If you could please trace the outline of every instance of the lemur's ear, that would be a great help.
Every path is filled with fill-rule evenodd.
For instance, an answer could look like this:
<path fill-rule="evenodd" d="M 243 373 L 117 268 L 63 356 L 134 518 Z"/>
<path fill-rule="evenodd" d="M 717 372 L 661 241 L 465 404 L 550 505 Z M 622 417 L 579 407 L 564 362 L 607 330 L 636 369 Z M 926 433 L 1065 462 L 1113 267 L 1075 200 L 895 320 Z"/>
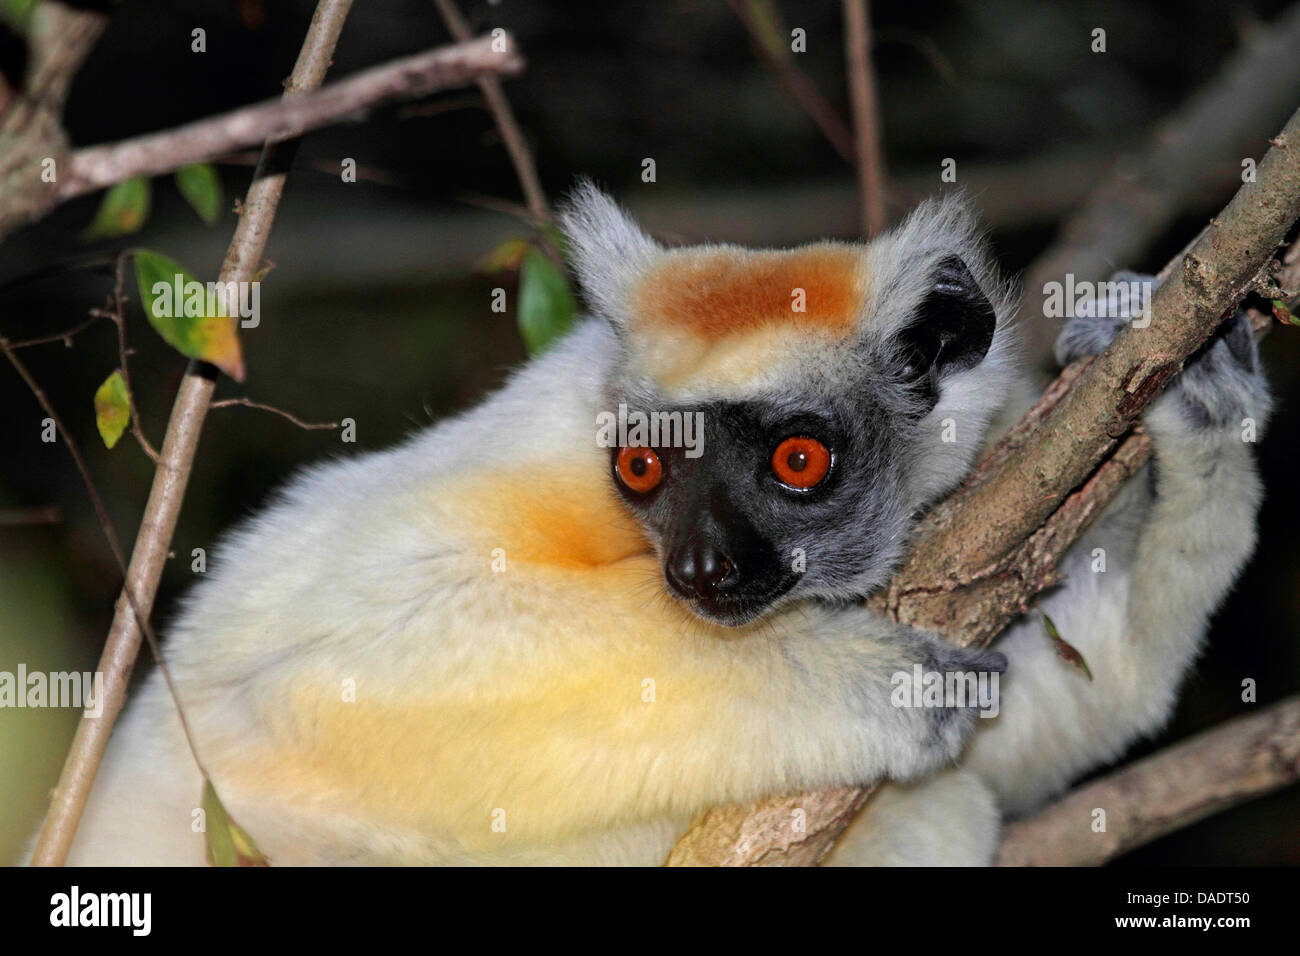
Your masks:
<path fill-rule="evenodd" d="M 902 374 L 909 383 L 914 383 L 929 400 L 937 398 L 942 380 L 947 376 L 979 364 L 990 348 L 996 327 L 996 311 L 963 260 L 953 254 L 939 260 L 932 273 L 928 290 L 906 326 L 897 336 L 898 354 L 903 363 Z"/>
<path fill-rule="evenodd" d="M 582 179 L 560 208 L 560 224 L 567 238 L 572 263 L 589 304 L 617 326 L 623 324 L 626 317 L 626 289 L 644 270 L 659 247 L 625 212 L 612 198 L 600 190 L 590 180 Z"/>

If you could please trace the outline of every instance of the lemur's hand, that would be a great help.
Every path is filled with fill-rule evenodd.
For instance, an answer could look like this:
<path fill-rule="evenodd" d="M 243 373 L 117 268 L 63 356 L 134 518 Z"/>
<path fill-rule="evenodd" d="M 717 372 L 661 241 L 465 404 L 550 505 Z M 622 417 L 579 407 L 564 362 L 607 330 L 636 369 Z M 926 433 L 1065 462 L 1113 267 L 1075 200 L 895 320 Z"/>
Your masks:
<path fill-rule="evenodd" d="M 1162 420 L 1178 417 L 1187 428 L 1240 427 L 1243 419 L 1254 418 L 1262 423 L 1270 405 L 1267 383 L 1262 371 L 1250 319 L 1239 310 L 1219 327 L 1201 347 L 1189 357 L 1184 368 L 1148 413 L 1148 418 Z M 1062 365 L 1103 351 L 1122 327 L 1140 314 L 1140 306 L 1130 301 L 1129 291 L 1135 283 L 1148 283 L 1154 291 L 1156 277 L 1121 271 L 1109 280 L 1117 285 L 1116 315 L 1098 315 L 1095 301 L 1086 314 L 1069 320 L 1056 342 L 1056 357 Z"/>
<path fill-rule="evenodd" d="M 962 648 L 927 634 L 909 629 L 907 640 L 914 643 L 909 650 L 920 667 L 925 681 L 938 680 L 945 689 L 942 706 L 913 706 L 926 688 L 912 688 L 916 668 L 905 672 L 907 678 L 900 693 L 897 683 L 892 689 L 891 705 L 908 719 L 908 731 L 916 745 L 890 764 L 890 776 L 900 779 L 923 775 L 955 761 L 979 722 L 978 714 L 988 706 L 996 710 L 998 686 L 994 676 L 1006 672 L 1007 660 L 1001 653 L 982 649 Z M 968 675 L 975 675 L 974 683 L 967 682 L 964 676 L 959 676 L 955 682 L 970 690 L 962 699 L 949 699 L 945 690 L 950 686 L 949 675 Z M 980 693 L 992 691 L 992 699 L 979 700 Z M 900 696 L 907 702 L 902 706 L 898 706 Z M 890 680 L 902 680 L 892 675 Z"/>
<path fill-rule="evenodd" d="M 1136 285 L 1147 285 L 1148 295 L 1154 293 L 1157 282 L 1154 276 L 1130 272 L 1117 272 L 1108 280 L 1118 294 L 1113 302 L 1107 302 L 1107 308 L 1100 308 L 1096 299 L 1080 305 L 1077 315 L 1068 321 L 1058 337 L 1055 346 L 1055 355 L 1059 364 L 1063 367 L 1077 360 L 1098 354 L 1107 348 L 1118 332 L 1133 319 L 1141 317 L 1142 303 L 1133 299 L 1131 293 Z"/>

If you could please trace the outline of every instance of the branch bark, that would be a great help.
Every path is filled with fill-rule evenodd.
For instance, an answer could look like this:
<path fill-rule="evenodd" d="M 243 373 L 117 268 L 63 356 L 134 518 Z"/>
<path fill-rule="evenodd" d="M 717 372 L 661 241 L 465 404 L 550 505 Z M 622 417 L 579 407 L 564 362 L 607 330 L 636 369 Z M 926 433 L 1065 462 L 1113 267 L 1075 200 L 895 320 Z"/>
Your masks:
<path fill-rule="evenodd" d="M 149 499 L 138 531 L 124 587 L 98 667 L 104 675 L 104 705 L 100 718 L 82 717 L 33 852 L 32 865 L 61 865 L 66 859 L 115 721 L 125 703 L 127 685 L 143 636 L 131 602 L 146 618 L 151 612 L 218 373 L 207 363 L 191 362 L 174 403 Z M 282 190 L 294 142 L 267 143 L 243 205 L 243 210 L 220 273 L 221 283 L 251 282 L 261 260 Z M 284 95 L 287 100 L 321 85 L 352 0 L 320 0 Z"/>
<path fill-rule="evenodd" d="M 0 238 L 15 224 L 39 217 L 55 203 L 54 194 L 58 184 L 43 178 L 45 160 L 53 160 L 56 175 L 66 159 L 68 144 L 60 119 L 71 81 L 108 23 L 105 14 L 76 9 L 58 0 L 46 0 L 35 8 L 28 31 L 28 64 L 22 92 L 9 98 L 0 123 Z"/>
<path fill-rule="evenodd" d="M 935 630 L 959 644 L 983 642 L 1000 632 L 1053 578 L 1056 559 L 1150 452 L 1143 434 L 1131 432 L 1140 413 L 1255 283 L 1300 212 L 1300 114 L 1296 112 L 1259 165 L 1257 182 L 1244 185 L 1208 229 L 1190 246 L 1153 297 L 1149 328 L 1125 327 L 1101 356 L 1066 371 L 1021 423 L 979 463 L 966 483 L 928 516 L 917 530 L 917 545 L 889 586 L 871 598 L 872 605 L 906 624 Z M 690 851 L 674 852 L 669 860 L 718 865 L 781 856 L 780 840 L 808 845 L 798 853 L 783 852 L 789 863 L 814 862 L 826 854 L 848 821 L 839 800 L 827 804 L 817 794 L 794 798 L 808 810 L 804 833 L 791 835 L 788 820 L 781 837 L 768 832 L 769 847 L 742 843 L 765 811 L 782 803 L 772 800 L 745 814 L 705 818 L 683 837 Z"/>
<path fill-rule="evenodd" d="M 241 149 L 274 140 L 286 140 L 396 100 L 410 98 L 466 84 L 484 77 L 515 74 L 524 66 L 512 39 L 506 36 L 506 53 L 493 51 L 494 39 L 485 37 L 434 49 L 369 69 L 304 95 L 270 100 L 160 132 L 66 153 L 62 130 L 57 127 L 57 112 L 41 114 L 56 127 L 38 141 L 47 154 L 57 142 L 59 182 L 43 190 L 38 162 L 28 157 L 6 179 L 12 188 L 0 195 L 0 237 L 19 224 L 43 215 L 57 203 L 138 176 L 157 175 L 190 163 L 212 160 Z M 9 168 L 10 157 L 0 161 L 0 173 Z"/>
<path fill-rule="evenodd" d="M 1097 866 L 1125 852 L 1237 804 L 1294 783 L 1300 776 L 1300 696 L 1294 696 L 1255 715 L 1235 719 L 1133 764 L 1081 788 L 1029 818 L 1009 825 L 1004 831 L 998 866 Z M 1105 810 L 1105 832 L 1093 832 L 1094 810 Z"/>
<path fill-rule="evenodd" d="M 407 99 L 467 83 L 496 73 L 515 74 L 524 63 L 515 51 L 513 41 L 507 39 L 507 53 L 495 53 L 491 36 L 434 49 L 377 66 L 303 95 L 267 101 L 165 131 L 74 152 L 69 161 L 70 172 L 60 185 L 56 195 L 60 201 L 140 175 L 155 175 L 191 163 L 207 160 L 270 140 L 285 140 L 397 99 Z"/>

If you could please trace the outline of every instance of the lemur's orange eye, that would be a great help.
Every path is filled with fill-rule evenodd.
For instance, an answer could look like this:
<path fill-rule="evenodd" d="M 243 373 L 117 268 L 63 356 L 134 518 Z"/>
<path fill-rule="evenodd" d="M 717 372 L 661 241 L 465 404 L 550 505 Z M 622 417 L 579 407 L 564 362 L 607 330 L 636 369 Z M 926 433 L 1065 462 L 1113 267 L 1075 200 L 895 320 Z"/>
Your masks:
<path fill-rule="evenodd" d="M 617 474 L 625 486 L 635 492 L 644 494 L 654 489 L 662 479 L 663 467 L 660 457 L 651 448 L 630 446 L 621 448 L 618 453 L 616 466 Z"/>
<path fill-rule="evenodd" d="M 786 439 L 777 446 L 771 461 L 773 472 L 782 483 L 792 488 L 804 490 L 814 487 L 826 476 L 831 464 L 831 452 L 820 442 L 807 436 L 795 436 Z"/>

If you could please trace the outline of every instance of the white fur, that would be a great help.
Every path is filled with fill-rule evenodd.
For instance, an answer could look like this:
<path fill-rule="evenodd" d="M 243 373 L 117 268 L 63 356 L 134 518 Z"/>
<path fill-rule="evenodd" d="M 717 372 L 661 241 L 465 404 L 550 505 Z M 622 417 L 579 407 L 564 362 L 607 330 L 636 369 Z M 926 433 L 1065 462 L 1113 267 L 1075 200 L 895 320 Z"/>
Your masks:
<path fill-rule="evenodd" d="M 964 729 L 956 723 L 938 739 L 923 713 L 887 706 L 888 675 L 931 644 L 859 607 L 795 605 L 726 640 L 697 624 L 665 629 L 651 603 L 637 611 L 584 588 L 584 577 L 524 567 L 506 589 L 447 489 L 459 477 L 588 455 L 593 469 L 608 469 L 608 458 L 591 444 L 606 376 L 623 355 L 618 335 L 626 289 L 659 249 L 607 197 L 584 185 L 566 214 L 574 257 L 593 305 L 612 323 L 586 322 L 483 405 L 386 452 L 309 468 L 219 549 L 170 632 L 166 652 L 201 748 L 229 808 L 278 863 L 660 862 L 690 817 L 714 803 L 880 777 L 914 778 L 946 765 L 959 750 Z M 1068 584 L 1042 601 L 1066 639 L 1082 652 L 1097 679 L 1091 683 L 1058 659 L 1036 618 L 1025 618 L 1000 643 L 1011 660 L 997 720 L 984 721 L 961 769 L 914 785 L 883 787 L 832 862 L 988 862 L 999 826 L 993 795 L 1007 812 L 1025 811 L 1165 721 L 1212 611 L 1251 550 L 1259 488 L 1248 450 L 1230 436 L 1191 434 L 1171 406 L 1159 404 L 1148 417 L 1162 477 L 1154 500 L 1139 476 L 1067 561 Z M 470 768 L 457 788 L 480 788 L 485 809 L 512 788 L 554 780 L 557 816 L 586 800 L 590 825 L 557 829 L 554 840 L 483 850 L 468 835 L 410 823 L 421 799 L 436 806 L 443 781 L 419 777 L 419 740 L 391 779 L 352 780 L 340 788 L 289 782 L 280 792 L 233 772 L 254 755 L 298 756 L 291 748 L 327 732 L 328 708 L 292 709 L 294 693 L 350 676 L 368 700 L 399 707 L 412 699 L 472 705 L 458 728 L 483 737 L 482 755 L 504 752 L 519 731 L 493 696 L 517 684 L 539 694 L 533 675 L 559 665 L 556 678 L 608 658 L 611 672 L 590 684 L 596 709 L 637 691 L 648 668 L 661 677 L 665 696 L 654 721 L 634 698 L 590 726 L 579 721 L 584 705 L 537 713 L 545 744 Z M 1000 326 L 986 362 L 951 378 L 924 426 L 911 501 L 930 501 L 961 479 L 1014 378 L 1009 292 L 997 279 L 965 207 L 953 201 L 928 205 L 869 249 L 878 321 L 866 334 L 889 338 L 891 321 L 923 296 L 928 268 L 944 254 L 959 253 L 995 301 Z M 70 859 L 74 863 L 201 863 L 203 838 L 192 826 L 201 784 L 161 681 L 155 673 L 135 697 L 110 746 Z M 383 820 L 366 800 L 389 793 L 408 816 Z M 1108 549 L 1108 572 L 1094 575 L 1086 566 L 1093 546 Z M 381 752 L 406 745 L 408 731 L 365 744 Z M 945 418 L 957 422 L 957 443 L 938 439 Z M 647 617 L 643 635 L 630 613 Z"/>

